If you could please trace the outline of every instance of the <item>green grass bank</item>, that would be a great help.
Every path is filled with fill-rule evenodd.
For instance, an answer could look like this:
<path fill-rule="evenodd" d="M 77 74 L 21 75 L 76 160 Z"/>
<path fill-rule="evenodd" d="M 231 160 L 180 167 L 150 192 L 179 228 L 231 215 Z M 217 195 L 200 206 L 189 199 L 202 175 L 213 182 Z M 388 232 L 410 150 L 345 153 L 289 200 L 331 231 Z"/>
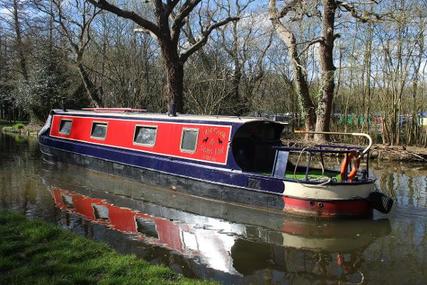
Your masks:
<path fill-rule="evenodd" d="M 132 255 L 121 255 L 103 243 L 96 242 L 85 238 L 58 227 L 39 220 L 27 220 L 24 216 L 9 212 L 0 212 L 0 284 L 215 284 L 210 282 L 185 278 L 165 266 L 153 265 Z"/>

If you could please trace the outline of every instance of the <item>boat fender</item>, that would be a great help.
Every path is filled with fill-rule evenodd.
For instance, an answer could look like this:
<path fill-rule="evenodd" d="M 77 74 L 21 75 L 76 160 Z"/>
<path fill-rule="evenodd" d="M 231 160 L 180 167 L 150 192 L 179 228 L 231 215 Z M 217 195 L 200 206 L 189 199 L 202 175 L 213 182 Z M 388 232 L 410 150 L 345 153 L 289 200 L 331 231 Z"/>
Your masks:
<path fill-rule="evenodd" d="M 382 213 L 386 213 L 385 214 L 389 213 L 392 208 L 394 201 L 393 199 L 384 194 L 380 192 L 373 192 L 369 195 L 368 199 L 370 206 L 375 209 Z"/>
<path fill-rule="evenodd" d="M 341 180 L 344 181 L 346 177 L 345 173 L 346 174 L 348 166 L 351 162 L 352 168 L 348 175 L 347 174 L 347 178 L 350 182 L 355 178 L 360 165 L 360 158 L 357 152 L 351 152 L 345 156 L 341 164 L 340 168 L 340 172 Z"/>

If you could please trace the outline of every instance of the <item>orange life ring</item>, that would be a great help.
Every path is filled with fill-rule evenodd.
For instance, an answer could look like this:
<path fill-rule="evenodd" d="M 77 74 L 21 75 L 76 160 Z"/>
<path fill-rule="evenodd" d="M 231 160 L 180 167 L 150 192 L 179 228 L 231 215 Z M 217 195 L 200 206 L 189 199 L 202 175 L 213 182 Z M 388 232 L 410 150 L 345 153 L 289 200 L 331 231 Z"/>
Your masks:
<path fill-rule="evenodd" d="M 348 175 L 347 174 L 347 178 L 350 182 L 355 178 L 360 165 L 360 158 L 357 152 L 351 152 L 346 155 L 343 160 L 340 167 L 340 175 L 343 182 L 346 178 L 346 174 L 348 166 L 351 162 L 352 168 Z"/>

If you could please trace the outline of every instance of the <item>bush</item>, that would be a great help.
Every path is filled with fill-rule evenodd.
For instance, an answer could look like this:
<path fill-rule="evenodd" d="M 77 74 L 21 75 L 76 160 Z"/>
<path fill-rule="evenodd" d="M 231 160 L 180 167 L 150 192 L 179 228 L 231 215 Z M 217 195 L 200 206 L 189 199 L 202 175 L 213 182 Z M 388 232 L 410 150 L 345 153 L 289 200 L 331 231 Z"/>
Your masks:
<path fill-rule="evenodd" d="M 21 123 L 18 123 L 14 125 L 13 128 L 20 130 L 25 128 L 25 125 Z"/>

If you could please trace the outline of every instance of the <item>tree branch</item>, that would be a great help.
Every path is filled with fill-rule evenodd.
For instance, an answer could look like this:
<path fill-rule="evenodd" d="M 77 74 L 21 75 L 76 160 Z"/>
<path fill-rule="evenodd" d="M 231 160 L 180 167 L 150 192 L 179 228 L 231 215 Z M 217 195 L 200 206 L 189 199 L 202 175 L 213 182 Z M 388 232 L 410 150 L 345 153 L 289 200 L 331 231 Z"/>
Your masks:
<path fill-rule="evenodd" d="M 166 10 L 166 14 L 169 16 L 173 11 L 173 10 L 179 2 L 181 0 L 167 0 Z"/>
<path fill-rule="evenodd" d="M 284 6 L 278 14 L 278 19 L 280 19 L 287 15 L 290 11 L 295 11 L 295 7 L 296 5 L 301 3 L 301 1 L 299 0 L 292 0 Z"/>
<path fill-rule="evenodd" d="M 71 34 L 64 22 L 63 19 L 67 20 L 65 16 L 66 15 L 63 15 L 61 4 L 57 1 L 53 1 L 54 5 L 56 6 L 59 18 L 57 21 L 56 18 L 53 18 L 53 21 L 59 24 L 62 30 L 62 31 L 68 40 L 73 49 L 77 56 L 78 61 L 79 59 L 80 53 L 80 49 L 78 45 L 78 44 L 75 43 Z"/>
<path fill-rule="evenodd" d="M 319 38 L 314 39 L 309 42 L 308 43 L 303 49 L 300 53 L 300 55 L 302 54 L 310 48 L 310 46 L 311 46 L 317 43 L 321 43 L 325 40 L 324 39 L 323 37 L 319 37 Z"/>
<path fill-rule="evenodd" d="M 180 32 L 184 24 L 184 20 L 190 13 L 201 1 L 202 0 L 187 0 L 183 5 L 178 13 L 175 15 L 174 20 L 172 26 L 172 40 L 174 43 L 178 43 Z"/>
<path fill-rule="evenodd" d="M 115 14 L 121 17 L 132 20 L 133 21 L 145 29 L 147 29 L 158 37 L 160 36 L 160 31 L 159 27 L 152 22 L 144 18 L 132 11 L 130 11 L 124 10 L 112 4 L 111 4 L 105 0 L 89 0 L 87 1 L 101 9 L 106 10 Z"/>
<path fill-rule="evenodd" d="M 272 22 L 274 29 L 278 34 L 280 38 L 288 47 L 293 47 L 296 51 L 296 41 L 294 33 L 286 26 L 280 21 L 280 14 L 277 9 L 276 4 L 276 0 L 269 0 L 269 17 L 271 22 Z M 297 55 L 294 56 L 298 57 Z"/>
<path fill-rule="evenodd" d="M 364 11 L 362 15 L 353 5 L 347 2 L 341 1 L 336 1 L 336 5 L 340 8 L 342 8 L 351 14 L 354 18 L 359 19 L 362 23 L 378 21 L 382 19 L 383 16 L 380 15 L 375 13 Z"/>
<path fill-rule="evenodd" d="M 182 62 L 185 62 L 188 58 L 190 56 L 195 52 L 198 50 L 206 43 L 209 36 L 212 32 L 213 31 L 218 28 L 225 25 L 230 22 L 240 20 L 240 17 L 229 17 L 225 19 L 210 26 L 203 32 L 202 33 L 202 37 L 194 44 L 188 49 L 185 51 L 181 53 L 180 58 Z"/>

